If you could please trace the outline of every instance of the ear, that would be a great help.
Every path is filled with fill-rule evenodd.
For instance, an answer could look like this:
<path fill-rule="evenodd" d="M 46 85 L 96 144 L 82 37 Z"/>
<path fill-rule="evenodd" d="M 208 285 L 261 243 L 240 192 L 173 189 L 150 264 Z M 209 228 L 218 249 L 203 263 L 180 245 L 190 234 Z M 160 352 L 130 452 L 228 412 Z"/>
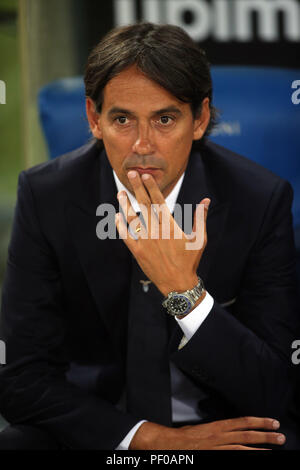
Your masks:
<path fill-rule="evenodd" d="M 202 138 L 208 126 L 210 120 L 210 116 L 209 99 L 207 96 L 203 101 L 202 104 L 201 112 L 199 116 L 195 118 L 194 123 L 194 135 L 193 139 L 198 140 Z"/>
<path fill-rule="evenodd" d="M 91 98 L 87 97 L 86 100 L 86 113 L 89 123 L 90 129 L 94 137 L 98 139 L 102 139 L 102 131 L 101 131 L 99 115 L 96 110 L 95 104 Z"/>

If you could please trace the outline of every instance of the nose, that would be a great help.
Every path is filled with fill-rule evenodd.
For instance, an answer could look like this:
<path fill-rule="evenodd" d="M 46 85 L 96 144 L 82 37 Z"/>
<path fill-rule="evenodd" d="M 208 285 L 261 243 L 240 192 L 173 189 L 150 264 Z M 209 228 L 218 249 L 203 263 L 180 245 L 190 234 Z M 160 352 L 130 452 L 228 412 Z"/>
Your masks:
<path fill-rule="evenodd" d="M 154 145 L 152 131 L 151 126 L 145 123 L 140 123 L 137 128 L 137 136 L 132 148 L 133 152 L 139 155 L 146 155 L 150 154 L 154 152 Z"/>

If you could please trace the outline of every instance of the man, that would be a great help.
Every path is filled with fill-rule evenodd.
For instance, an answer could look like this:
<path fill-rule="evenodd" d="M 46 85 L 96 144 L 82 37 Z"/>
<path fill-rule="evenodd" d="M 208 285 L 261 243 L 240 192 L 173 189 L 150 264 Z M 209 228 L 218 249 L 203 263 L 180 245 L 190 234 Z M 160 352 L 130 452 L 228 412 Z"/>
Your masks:
<path fill-rule="evenodd" d="M 88 449 L 220 449 L 299 448 L 299 433 L 292 409 L 294 389 L 290 346 L 300 330 L 294 264 L 295 254 L 290 210 L 292 198 L 290 185 L 265 169 L 208 141 L 206 137 L 214 122 L 211 79 L 205 55 L 180 28 L 166 25 L 138 24 L 113 30 L 90 54 L 85 75 L 87 117 L 95 141 L 67 155 L 22 173 L 3 294 L 1 334 L 7 345 L 7 364 L 1 371 L 0 411 L 11 424 L 1 438 L 7 447 L 51 447 Z M 184 209 L 193 206 L 192 235 L 185 234 L 175 216 L 175 203 Z M 116 226 L 120 237 L 104 237 L 102 216 L 113 206 L 116 210 Z M 188 250 L 187 243 L 202 239 L 203 243 Z M 170 227 L 170 237 L 162 235 L 163 224 Z"/>

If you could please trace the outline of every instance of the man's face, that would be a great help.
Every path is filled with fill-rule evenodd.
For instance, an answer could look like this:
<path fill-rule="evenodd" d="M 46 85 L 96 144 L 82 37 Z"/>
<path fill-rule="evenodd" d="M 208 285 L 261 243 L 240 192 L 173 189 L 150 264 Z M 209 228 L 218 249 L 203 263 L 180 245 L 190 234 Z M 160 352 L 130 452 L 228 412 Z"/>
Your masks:
<path fill-rule="evenodd" d="M 163 88 L 142 74 L 136 67 L 132 66 L 110 80 L 104 89 L 102 110 L 100 114 L 95 113 L 92 101 L 87 98 L 87 113 L 93 134 L 97 139 L 102 139 L 111 165 L 120 180 L 133 193 L 127 174 L 129 170 L 136 169 L 141 175 L 144 171 L 152 174 L 165 198 L 169 194 L 186 168 L 193 140 L 202 138 L 209 121 L 209 104 L 208 99 L 204 100 L 201 116 L 197 119 L 193 118 L 190 105 L 179 100 Z"/>

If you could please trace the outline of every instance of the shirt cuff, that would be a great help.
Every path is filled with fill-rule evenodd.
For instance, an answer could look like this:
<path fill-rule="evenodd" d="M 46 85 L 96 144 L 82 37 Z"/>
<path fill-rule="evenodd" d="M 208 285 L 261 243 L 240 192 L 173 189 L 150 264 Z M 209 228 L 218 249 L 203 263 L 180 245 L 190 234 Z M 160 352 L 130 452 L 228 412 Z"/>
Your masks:
<path fill-rule="evenodd" d="M 145 420 L 141 420 L 143 421 L 138 422 L 129 432 L 121 442 L 115 450 L 128 450 L 130 443 L 136 432 L 143 423 L 147 421 Z"/>
<path fill-rule="evenodd" d="M 175 319 L 179 325 L 182 330 L 187 341 L 191 339 L 191 338 L 201 325 L 208 315 L 213 308 L 214 300 L 207 291 L 205 297 L 195 309 L 190 313 L 181 319 L 175 317 Z"/>

